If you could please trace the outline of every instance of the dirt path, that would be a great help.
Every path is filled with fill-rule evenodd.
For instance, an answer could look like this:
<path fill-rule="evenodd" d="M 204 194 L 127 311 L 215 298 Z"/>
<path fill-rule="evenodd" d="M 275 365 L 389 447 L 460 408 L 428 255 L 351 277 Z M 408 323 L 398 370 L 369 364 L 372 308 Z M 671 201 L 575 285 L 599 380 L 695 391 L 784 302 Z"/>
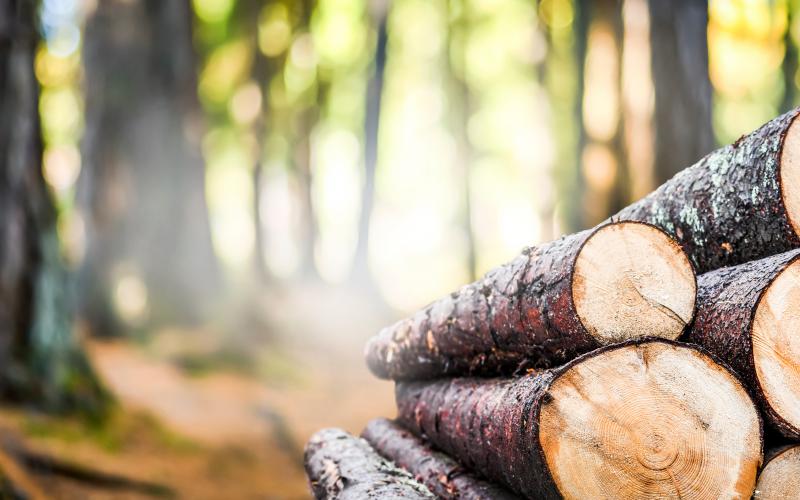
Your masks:
<path fill-rule="evenodd" d="M 178 498 L 205 499 L 304 499 L 310 497 L 301 463 L 302 447 L 310 435 L 321 427 L 339 426 L 357 434 L 371 417 L 394 415 L 393 386 L 377 380 L 368 373 L 361 356 L 364 339 L 388 320 L 351 296 L 329 290 L 302 290 L 292 295 L 264 297 L 264 309 L 270 312 L 269 324 L 280 334 L 263 343 L 256 336 L 252 350 L 280 345 L 282 350 L 266 353 L 277 357 L 301 376 L 277 383 L 271 378 L 214 370 L 193 375 L 163 354 L 164 344 L 155 336 L 146 347 L 123 341 L 110 342 L 90 341 L 85 347 L 101 378 L 119 400 L 121 420 L 112 432 L 98 432 L 74 424 L 7 410 L 0 412 L 0 433 L 22 441 L 31 449 L 107 473 L 167 485 Z M 128 490 L 103 489 L 45 474 L 36 477 L 55 498 L 154 498 Z M 166 342 L 189 350 L 203 343 L 202 332 L 187 332 L 186 336 Z M 252 339 L 245 339 L 248 350 Z"/>

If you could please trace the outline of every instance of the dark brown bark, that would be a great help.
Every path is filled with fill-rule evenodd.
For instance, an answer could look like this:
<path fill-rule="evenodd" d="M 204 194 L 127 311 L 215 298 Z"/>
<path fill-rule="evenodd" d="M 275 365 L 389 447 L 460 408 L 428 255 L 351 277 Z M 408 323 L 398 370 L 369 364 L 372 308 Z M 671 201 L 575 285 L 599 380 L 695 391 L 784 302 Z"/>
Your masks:
<path fill-rule="evenodd" d="M 0 398 L 42 405 L 51 410 L 83 409 L 98 415 L 104 410 L 105 396 L 72 334 L 72 314 L 68 276 L 62 262 L 56 231 L 56 213 L 42 174 L 42 142 L 39 115 L 39 87 L 34 72 L 34 58 L 39 40 L 36 22 L 37 2 L 21 0 L 0 0 Z"/>
<path fill-rule="evenodd" d="M 648 196 L 619 212 L 612 220 L 637 220 L 651 223 L 663 229 L 679 241 L 700 273 L 783 252 L 800 246 L 800 239 L 792 228 L 782 196 L 780 174 L 782 146 L 788 129 L 799 111 L 794 110 L 772 120 L 734 143 L 714 151 L 674 177 Z"/>
<path fill-rule="evenodd" d="M 571 294 L 571 276 L 575 258 L 592 231 L 583 231 L 540 246 L 528 248 L 516 259 L 489 272 L 483 279 L 465 286 L 458 291 L 433 303 L 413 316 L 384 329 L 367 345 L 367 363 L 378 377 L 396 379 L 429 378 L 441 375 L 461 373 L 487 374 L 499 371 L 511 371 L 525 361 L 537 366 L 553 364 L 594 348 L 599 345 L 587 332 L 577 316 Z"/>
<path fill-rule="evenodd" d="M 466 469 L 449 456 L 436 450 L 397 424 L 386 419 L 377 419 L 370 421 L 361 436 L 368 441 L 378 453 L 409 472 L 439 498 L 446 500 L 510 500 L 520 498 L 502 487 L 483 480 Z"/>
<path fill-rule="evenodd" d="M 96 333 L 113 334 L 127 327 L 118 318 L 111 299 L 121 265 L 139 276 L 147 289 L 151 321 L 190 324 L 206 319 L 209 307 L 220 295 L 222 280 L 212 245 L 205 195 L 205 167 L 200 152 L 203 124 L 197 94 L 196 62 L 192 39 L 192 11 L 189 1 L 140 0 L 132 2 L 101 2 L 87 23 L 84 50 L 86 73 L 86 131 L 82 146 L 84 162 L 79 182 L 77 204 L 86 216 L 88 246 L 81 282 L 83 311 Z"/>
<path fill-rule="evenodd" d="M 708 0 L 674 0 L 667 2 L 656 0 L 649 0 L 651 64 L 655 94 L 654 124 L 655 132 L 654 172 L 657 185 L 665 182 L 683 168 L 711 151 L 715 144 L 711 122 L 711 85 L 708 73 L 708 46 L 707 42 Z"/>
<path fill-rule="evenodd" d="M 800 438 L 800 429 L 790 424 L 775 411 L 762 390 L 756 371 L 753 349 L 752 329 L 755 312 L 765 291 L 779 273 L 800 257 L 800 249 L 735 266 L 721 269 L 701 275 L 698 279 L 697 311 L 694 323 L 683 340 L 703 346 L 731 366 L 747 386 L 771 425 L 784 436 L 795 439 Z"/>
<path fill-rule="evenodd" d="M 427 437 L 437 448 L 456 458 L 467 467 L 480 471 L 491 479 L 502 483 L 527 498 L 561 498 L 549 472 L 538 436 L 538 417 L 549 387 L 559 373 L 554 370 L 515 379 L 482 379 L 464 378 L 437 381 L 428 384 L 420 382 L 403 382 L 396 385 L 396 395 L 399 421 L 416 434 Z"/>
<path fill-rule="evenodd" d="M 361 500 L 367 498 L 427 499 L 435 498 L 427 488 L 419 483 L 407 472 L 397 467 L 376 453 L 364 439 L 357 438 L 339 429 L 324 429 L 312 436 L 305 450 L 305 467 L 313 494 L 318 499 L 344 499 Z"/>

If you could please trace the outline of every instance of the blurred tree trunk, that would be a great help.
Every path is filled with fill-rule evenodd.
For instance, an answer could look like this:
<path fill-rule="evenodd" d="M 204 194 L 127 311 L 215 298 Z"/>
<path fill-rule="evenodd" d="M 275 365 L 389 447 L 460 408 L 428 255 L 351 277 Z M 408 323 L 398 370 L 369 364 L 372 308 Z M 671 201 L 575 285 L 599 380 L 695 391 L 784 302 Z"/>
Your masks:
<path fill-rule="evenodd" d="M 262 109 L 252 126 L 256 141 L 255 159 L 252 177 L 253 189 L 253 218 L 255 242 L 253 263 L 257 277 L 262 284 L 269 282 L 270 274 L 265 262 L 266 250 L 266 237 L 263 218 L 261 213 L 264 173 L 264 144 L 267 138 L 267 125 L 266 108 L 269 101 L 269 85 L 276 71 L 276 64 L 265 56 L 259 48 L 258 31 L 258 25 L 262 9 L 266 5 L 271 3 L 260 0 L 242 0 L 235 6 L 235 13 L 237 20 L 245 34 L 253 45 L 254 57 L 251 73 L 252 80 L 257 84 L 262 96 Z"/>
<path fill-rule="evenodd" d="M 784 37 L 785 52 L 782 64 L 782 70 L 784 82 L 784 93 L 780 109 L 781 114 L 791 109 L 795 106 L 796 92 L 796 77 L 798 69 L 798 51 L 792 35 L 793 24 L 795 21 L 795 13 L 793 12 L 794 2 L 789 2 L 787 6 L 787 28 Z"/>
<path fill-rule="evenodd" d="M 375 191 L 375 179 L 378 157 L 379 130 L 387 51 L 388 36 L 387 25 L 389 4 L 386 0 L 369 1 L 370 17 L 376 29 L 377 35 L 373 64 L 373 71 L 367 84 L 366 107 L 364 125 L 364 182 L 362 191 L 357 243 L 353 266 L 353 277 L 363 282 L 371 281 L 368 258 L 371 216 L 373 212 Z"/>
<path fill-rule="evenodd" d="M 141 312 L 141 286 L 131 286 L 141 282 L 146 294 L 149 321 L 190 324 L 200 321 L 221 290 L 221 276 L 212 246 L 205 194 L 205 167 L 199 151 L 203 125 L 197 94 L 196 62 L 192 42 L 192 11 L 188 0 L 137 0 L 133 1 L 101 1 L 87 25 L 84 49 L 86 73 L 86 129 L 83 146 L 84 167 L 79 187 L 79 206 L 85 211 L 88 236 L 88 246 L 83 277 L 83 311 L 96 333 L 111 334 L 125 328 L 111 302 L 116 290 L 119 301 L 134 301 L 128 316 Z M 125 278 L 126 289 L 116 286 Z"/>
<path fill-rule="evenodd" d="M 706 0 L 675 0 L 668 2 L 657 0 L 649 0 L 652 72 L 655 92 L 655 145 L 654 166 L 655 182 L 659 185 L 712 150 L 715 144 L 711 122 L 711 87 L 708 70 L 708 45 L 707 40 L 708 4 Z"/>
<path fill-rule="evenodd" d="M 466 43 L 469 26 L 469 7 L 466 2 L 462 2 L 460 16 L 452 22 L 448 28 L 448 39 L 446 55 L 448 66 L 448 72 L 452 77 L 451 100 L 451 121 L 456 147 L 456 160 L 460 175 L 462 187 L 463 205 L 461 213 L 461 224 L 465 240 L 465 266 L 467 270 L 468 281 L 475 281 L 477 277 L 476 239 L 472 221 L 471 170 L 474 159 L 474 150 L 468 136 L 467 126 L 472 110 L 472 101 L 470 89 L 465 75 L 466 67 L 466 62 L 463 58 L 466 49 L 453 50 L 452 45 L 459 42 Z M 453 5 L 454 0 L 449 0 L 448 7 L 450 19 L 459 9 Z M 462 60 L 456 62 L 452 60 L 453 54 L 460 54 Z"/>
<path fill-rule="evenodd" d="M 556 205 L 558 224 L 553 228 L 554 236 L 579 230 L 585 227 L 585 217 L 580 200 L 584 198 L 585 184 L 581 170 L 581 155 L 587 140 L 582 118 L 582 108 L 588 33 L 589 0 L 574 0 L 572 4 L 574 9 L 574 20 L 568 27 L 553 25 L 553 20 L 540 17 L 540 22 L 547 35 L 547 48 L 545 61 L 541 68 L 543 79 L 552 113 L 552 128 L 556 137 L 557 159 L 555 167 Z"/>
<path fill-rule="evenodd" d="M 36 2 L 25 0 L 0 0 L 0 399 L 33 402 L 53 410 L 82 410 L 99 415 L 108 400 L 73 337 L 67 274 L 61 262 L 56 229 L 56 214 L 42 175 L 42 143 L 38 109 L 38 84 L 34 72 L 34 58 L 38 37 L 35 21 Z"/>
<path fill-rule="evenodd" d="M 312 133 L 319 120 L 325 92 L 318 65 L 316 71 L 316 79 L 313 85 L 313 98 L 301 105 L 296 117 L 296 127 L 297 133 L 294 143 L 293 165 L 295 170 L 295 176 L 299 189 L 300 203 L 302 222 L 299 245 L 300 257 L 300 270 L 303 276 L 314 279 L 318 277 L 314 256 L 318 232 L 317 221 L 314 210 L 313 196 Z M 311 22 L 312 16 L 317 4 L 317 0 L 302 0 L 295 3 L 295 8 L 299 10 L 297 32 L 302 36 L 310 36 Z"/>

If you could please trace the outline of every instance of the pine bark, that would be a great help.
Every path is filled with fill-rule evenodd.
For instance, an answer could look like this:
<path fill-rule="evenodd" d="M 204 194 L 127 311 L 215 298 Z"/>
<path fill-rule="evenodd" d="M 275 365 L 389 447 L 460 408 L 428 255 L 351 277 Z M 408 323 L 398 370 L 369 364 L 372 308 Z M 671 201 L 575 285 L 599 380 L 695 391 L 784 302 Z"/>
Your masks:
<path fill-rule="evenodd" d="M 577 316 L 571 294 L 571 275 L 576 256 L 593 231 L 589 230 L 563 237 L 555 241 L 527 249 L 512 261 L 489 272 L 483 279 L 465 286 L 458 291 L 433 303 L 414 315 L 382 330 L 367 346 L 367 364 L 377 376 L 396 380 L 429 378 L 460 373 L 485 374 L 514 371 L 523 362 L 538 366 L 555 364 L 600 345 L 587 332 Z"/>
<path fill-rule="evenodd" d="M 616 214 L 611 220 L 634 220 L 648 222 L 663 229 L 680 243 L 700 273 L 780 253 L 800 246 L 800 239 L 793 229 L 782 197 L 780 173 L 782 148 L 787 131 L 799 112 L 795 109 L 768 122 L 758 129 L 736 141 L 709 154 L 665 183 L 654 192 Z"/>
<path fill-rule="evenodd" d="M 312 491 L 316 499 L 348 499 L 359 500 L 367 498 L 427 499 L 435 498 L 427 488 L 414 480 L 409 473 L 397 467 L 380 456 L 363 439 L 357 438 L 339 429 L 324 429 L 313 435 L 305 449 L 305 467 Z"/>
<path fill-rule="evenodd" d="M 683 340 L 702 346 L 730 365 L 743 381 L 764 413 L 768 423 L 786 437 L 800 440 L 800 430 L 788 422 L 775 411 L 765 395 L 757 376 L 753 351 L 752 329 L 755 312 L 764 293 L 777 275 L 800 257 L 800 249 L 722 269 L 701 275 L 698 279 L 697 311 L 694 322 Z"/>
<path fill-rule="evenodd" d="M 510 500 L 520 498 L 499 486 L 484 480 L 467 470 L 452 458 L 436 450 L 396 423 L 385 419 L 377 419 L 370 421 L 361 436 L 369 442 L 378 453 L 409 472 L 439 498 L 446 500 Z"/>
<path fill-rule="evenodd" d="M 399 422 L 419 436 L 425 436 L 440 450 L 455 457 L 468 468 L 480 471 L 488 477 L 529 498 L 558 499 L 560 495 L 550 474 L 538 436 L 539 426 L 538 415 L 545 401 L 548 389 L 559 373 L 556 369 L 516 379 L 493 379 L 461 378 L 431 382 L 401 382 L 395 387 Z"/>

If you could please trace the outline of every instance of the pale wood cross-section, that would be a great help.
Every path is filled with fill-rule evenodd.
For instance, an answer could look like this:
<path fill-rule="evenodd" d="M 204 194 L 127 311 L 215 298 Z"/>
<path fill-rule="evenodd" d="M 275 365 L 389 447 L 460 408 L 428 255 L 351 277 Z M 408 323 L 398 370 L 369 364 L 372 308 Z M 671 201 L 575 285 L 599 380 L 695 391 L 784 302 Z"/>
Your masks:
<path fill-rule="evenodd" d="M 752 401 L 743 387 L 731 373 L 697 350 L 673 344 L 651 342 L 612 350 L 577 363 L 555 381 L 548 392 L 551 397 L 541 410 L 539 438 L 550 472 L 561 494 L 567 499 L 644 498 L 677 498 L 688 499 L 749 498 L 755 486 L 756 475 L 762 459 L 762 442 L 759 417 Z"/>
<path fill-rule="evenodd" d="M 787 422 L 796 428 L 800 428 L 800 260 L 795 260 L 771 282 L 759 301 L 755 314 L 751 334 L 754 363 L 758 382 L 765 397 L 774 411 Z"/>
<path fill-rule="evenodd" d="M 781 194 L 789 221 L 796 235 L 800 236 L 800 122 L 796 118 L 789 127 L 784 138 L 783 147 L 781 151 L 779 177 Z"/>
<path fill-rule="evenodd" d="M 800 445 L 794 445 L 781 451 L 767 462 L 759 477 L 754 496 L 756 500 L 795 500 L 800 498 Z"/>
<path fill-rule="evenodd" d="M 577 257 L 572 278 L 573 299 L 578 316 L 589 334 L 603 344 L 650 336 L 671 339 L 679 337 L 693 317 L 696 294 L 696 280 L 692 265 L 679 245 L 660 230 L 645 224 L 633 222 L 606 225 L 598 230 L 584 245 Z"/>

